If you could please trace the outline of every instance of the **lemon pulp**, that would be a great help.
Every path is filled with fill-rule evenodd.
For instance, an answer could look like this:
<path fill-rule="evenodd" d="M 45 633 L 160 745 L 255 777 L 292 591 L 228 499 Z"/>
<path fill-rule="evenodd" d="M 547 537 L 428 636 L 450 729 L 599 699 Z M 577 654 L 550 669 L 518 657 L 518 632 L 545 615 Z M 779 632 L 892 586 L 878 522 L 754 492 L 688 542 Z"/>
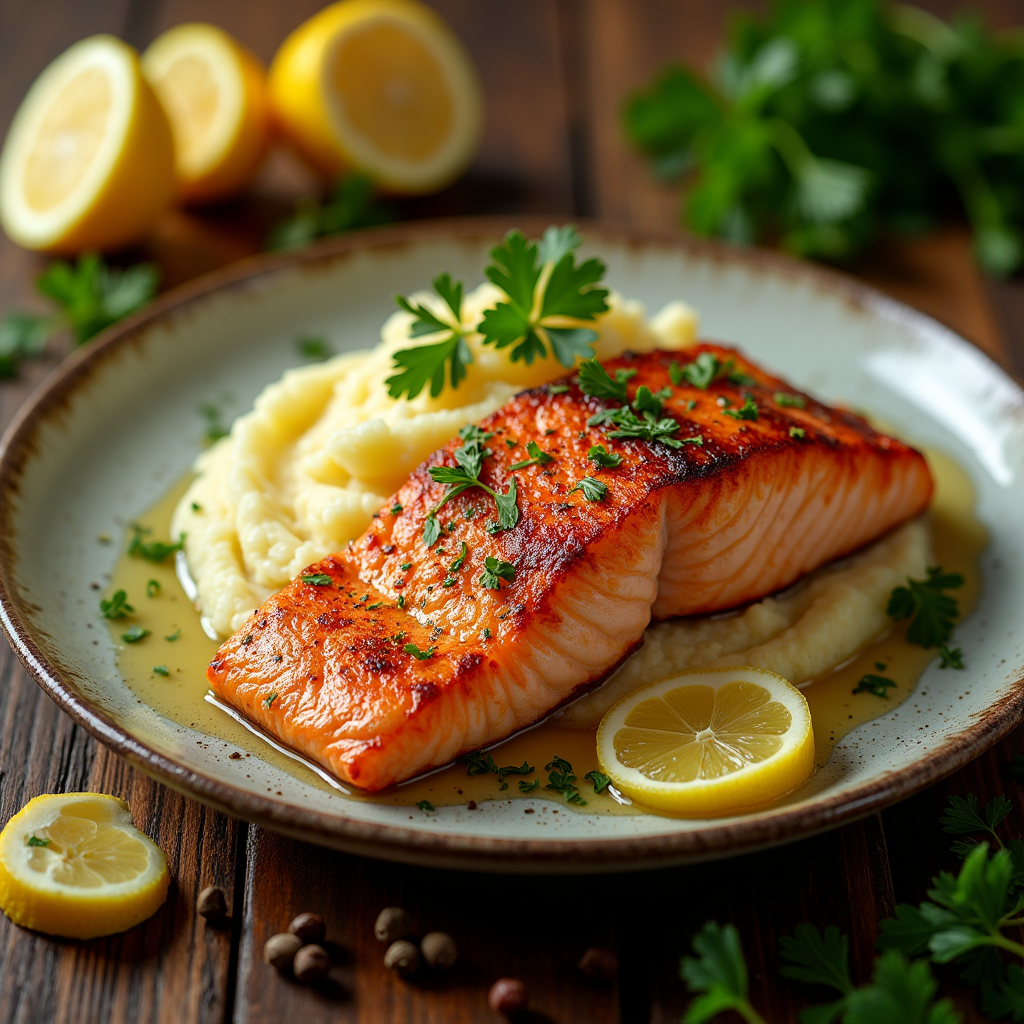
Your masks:
<path fill-rule="evenodd" d="M 122 931 L 150 917 L 165 900 L 169 881 L 165 856 L 147 836 L 135 829 L 126 803 L 113 797 L 92 792 L 38 796 L 9 821 L 0 834 L 0 907 L 15 923 L 52 934 L 85 939 Z"/>

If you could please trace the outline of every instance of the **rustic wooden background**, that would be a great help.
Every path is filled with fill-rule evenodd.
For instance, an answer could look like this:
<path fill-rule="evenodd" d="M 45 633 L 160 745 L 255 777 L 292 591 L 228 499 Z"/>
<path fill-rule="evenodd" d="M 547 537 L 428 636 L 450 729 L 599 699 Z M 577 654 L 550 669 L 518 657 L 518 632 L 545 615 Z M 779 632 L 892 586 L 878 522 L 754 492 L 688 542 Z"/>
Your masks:
<path fill-rule="evenodd" d="M 802 921 L 837 924 L 853 938 L 855 978 L 867 980 L 877 924 L 900 901 L 921 899 L 930 874 L 954 864 L 937 820 L 948 794 L 973 792 L 985 799 L 1005 789 L 1016 804 L 1008 827 L 1024 835 L 1020 790 L 1001 770 L 1024 741 L 1015 734 L 966 769 L 897 808 L 834 832 L 770 852 L 698 867 L 605 877 L 520 878 L 414 869 L 345 856 L 294 841 L 206 809 L 132 771 L 58 711 L 5 648 L 0 653 L 0 822 L 39 793 L 92 789 L 129 799 L 137 823 L 165 849 L 175 881 L 166 906 L 145 925 L 106 941 L 67 942 L 30 934 L 0 917 L 0 1019 L 13 1022 L 248 1022 L 279 1020 L 421 1024 L 494 1020 L 485 1002 L 489 983 L 507 974 L 527 981 L 534 1021 L 667 1024 L 677 1020 L 688 999 L 676 969 L 692 935 L 708 917 L 735 922 L 744 937 L 755 1002 L 770 1022 L 795 1021 L 802 994 L 777 976 L 776 939 Z M 492 212 L 540 212 L 660 226 L 674 222 L 676 197 L 653 183 L 622 141 L 617 118 L 622 97 L 671 57 L 705 61 L 717 46 L 732 3 L 706 0 L 432 0 L 468 45 L 482 76 L 488 104 L 487 134 L 471 175 L 441 196 L 406 205 L 405 216 Z M 0 0 L 0 133 L 40 69 L 77 38 L 110 31 L 141 47 L 167 27 L 186 20 L 213 20 L 268 60 L 286 33 L 322 5 L 311 0 Z M 1024 374 L 1024 287 L 982 279 L 968 260 L 966 231 L 953 226 L 922 243 L 881 246 L 863 266 L 862 277 L 949 323 L 1013 371 Z M 247 201 L 203 215 L 169 215 L 143 254 L 160 262 L 170 285 L 257 250 L 267 226 L 315 183 L 293 160 L 278 154 Z M 406 905 L 423 927 L 449 930 L 461 946 L 462 962 L 444 983 L 409 985 L 386 973 L 371 926 L 378 909 L 388 904 Z M 261 963 L 261 943 L 306 908 L 323 912 L 339 960 L 330 985 L 315 991 L 287 981 Z M 35 305 L 31 284 L 43 261 L 0 239 L 0 310 Z M 583 984 L 574 967 L 584 949 L 597 943 L 617 947 L 623 965 L 617 987 L 601 990 Z M 27 366 L 20 381 L 0 384 L 0 422 L 5 423 L 61 355 L 56 346 L 49 359 Z M 211 929 L 193 911 L 197 892 L 212 883 L 228 893 L 231 921 Z M 987 0 L 979 5 L 998 26 L 1024 23 L 1024 0 Z M 942 984 L 971 1022 L 984 1020 L 948 970 Z M 961 5 L 937 0 L 924 5 L 944 15 Z"/>

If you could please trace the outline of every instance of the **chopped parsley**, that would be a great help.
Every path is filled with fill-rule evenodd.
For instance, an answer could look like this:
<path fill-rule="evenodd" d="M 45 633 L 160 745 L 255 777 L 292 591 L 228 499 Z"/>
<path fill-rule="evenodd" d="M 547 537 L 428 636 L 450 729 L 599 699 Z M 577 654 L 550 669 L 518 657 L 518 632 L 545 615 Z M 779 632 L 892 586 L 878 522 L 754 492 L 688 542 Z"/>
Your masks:
<path fill-rule="evenodd" d="M 333 353 L 322 335 L 303 335 L 296 339 L 296 349 L 301 357 L 315 361 L 323 361 L 329 358 Z"/>
<path fill-rule="evenodd" d="M 395 503 L 390 509 L 390 514 L 395 517 L 403 511 L 403 507 L 400 503 Z"/>
<path fill-rule="evenodd" d="M 482 631 L 481 635 L 483 639 L 491 639 L 491 632 L 489 628 L 485 627 Z"/>
<path fill-rule="evenodd" d="M 206 429 L 204 433 L 204 441 L 207 446 L 212 445 L 229 434 L 231 429 L 223 423 L 221 409 L 213 403 L 201 403 L 197 409 L 206 421 Z"/>
<path fill-rule="evenodd" d="M 529 459 L 514 464 L 509 468 L 514 471 L 522 469 L 534 465 L 544 465 L 553 461 L 553 456 L 543 451 L 536 442 L 531 440 L 527 444 L 527 451 L 530 456 Z"/>
<path fill-rule="evenodd" d="M 452 280 L 448 273 L 443 273 L 433 280 L 433 289 L 448 309 L 439 316 L 421 303 L 412 304 L 407 298 L 395 296 L 396 303 L 413 317 L 410 333 L 411 338 L 440 335 L 439 341 L 394 352 L 394 368 L 399 371 L 385 381 L 390 398 L 397 399 L 404 395 L 411 401 L 429 384 L 431 397 L 437 397 L 445 386 L 446 366 L 452 389 L 457 388 L 466 375 L 468 365 L 473 362 L 473 356 L 464 338 L 472 330 L 462 325 L 463 284 Z"/>
<path fill-rule="evenodd" d="M 592 477 L 584 477 L 567 493 L 571 494 L 575 492 L 581 490 L 585 499 L 592 502 L 600 502 L 604 500 L 607 494 L 607 485 L 600 481 Z"/>
<path fill-rule="evenodd" d="M 758 408 L 751 395 L 746 395 L 743 406 L 738 409 L 728 409 L 724 410 L 724 414 L 738 420 L 758 421 Z"/>
<path fill-rule="evenodd" d="M 548 393 L 552 395 L 562 394 L 569 390 L 569 385 L 563 384 L 553 384 L 548 386 Z"/>
<path fill-rule="evenodd" d="M 600 794 L 606 791 L 610 784 L 610 777 L 599 771 L 594 770 L 587 773 L 584 777 L 587 780 L 592 782 L 595 794 Z"/>
<path fill-rule="evenodd" d="M 508 784 L 505 780 L 508 775 L 528 775 L 533 773 L 537 770 L 526 761 L 520 766 L 515 765 L 499 767 L 491 755 L 477 751 L 460 758 L 460 762 L 467 764 L 467 774 L 471 776 L 484 775 L 491 773 L 496 774 L 502 790 L 508 789 Z M 523 788 L 524 783 L 520 781 L 520 788 Z M 535 788 L 533 785 L 526 788 Z"/>
<path fill-rule="evenodd" d="M 108 599 L 100 599 L 100 610 L 105 618 L 113 620 L 124 618 L 135 611 L 134 607 L 128 603 L 126 591 L 119 589 Z"/>
<path fill-rule="evenodd" d="M 510 479 L 508 490 L 504 495 L 479 480 L 483 460 L 492 454 L 490 450 L 483 447 L 483 443 L 494 435 L 471 424 L 461 429 L 459 435 L 464 443 L 453 453 L 457 466 L 433 466 L 428 470 L 433 481 L 449 485 L 448 489 L 439 503 L 427 513 L 423 538 L 425 544 L 429 547 L 440 537 L 441 529 L 435 515 L 450 500 L 470 488 L 479 488 L 491 495 L 495 502 L 498 514 L 497 524 L 491 528 L 491 533 L 513 528 L 518 521 L 517 489 L 515 479 Z"/>
<path fill-rule="evenodd" d="M 416 806 L 422 811 L 427 812 L 434 812 L 436 809 L 430 801 L 424 799 L 416 802 Z"/>
<path fill-rule="evenodd" d="M 192 500 L 191 504 L 191 508 L 193 512 L 198 513 L 202 511 L 202 506 L 198 503 Z"/>
<path fill-rule="evenodd" d="M 171 642 L 177 641 L 181 635 L 181 629 L 179 628 L 173 633 L 164 637 L 165 640 Z"/>
<path fill-rule="evenodd" d="M 40 838 L 33 835 L 28 837 L 26 845 L 30 847 L 46 847 L 51 843 L 51 839 L 47 838 Z"/>
<path fill-rule="evenodd" d="M 806 436 L 806 429 L 795 426 L 791 426 L 789 429 L 789 437 L 796 439 L 804 439 Z"/>
<path fill-rule="evenodd" d="M 409 643 L 404 645 L 403 650 L 417 659 L 421 661 L 427 660 L 433 657 L 437 650 L 436 646 L 432 646 L 426 650 L 422 650 L 414 643 Z"/>
<path fill-rule="evenodd" d="M 950 649 L 947 645 L 952 636 L 955 622 L 959 615 L 958 601 L 944 591 L 961 588 L 965 580 L 960 573 L 944 573 L 940 566 L 927 569 L 927 577 L 923 580 L 907 579 L 907 585 L 893 589 L 886 611 L 896 622 L 911 618 L 906 635 L 908 641 L 928 649 L 938 647 L 943 667 L 963 668 L 962 653 L 959 648 Z"/>
<path fill-rule="evenodd" d="M 548 784 L 543 788 L 561 793 L 567 802 L 581 806 L 586 805 L 587 801 L 582 798 L 575 784 L 576 780 L 571 763 L 561 758 L 556 755 L 545 767 L 545 771 L 549 771 Z"/>
<path fill-rule="evenodd" d="M 278 697 L 278 693 L 274 691 L 265 698 L 263 702 L 269 710 L 275 701 Z"/>
<path fill-rule="evenodd" d="M 511 583 L 515 577 L 515 568 L 512 563 L 502 560 L 495 556 L 486 556 L 484 564 L 484 571 L 479 579 L 480 584 L 486 589 L 500 590 L 502 580 Z"/>
<path fill-rule="evenodd" d="M 412 562 L 405 562 L 400 565 L 400 570 L 404 572 L 408 570 L 412 567 Z"/>
<path fill-rule="evenodd" d="M 136 624 L 129 626 L 125 633 L 121 634 L 121 639 L 127 643 L 136 643 L 151 635 L 151 631 L 143 628 Z"/>
<path fill-rule="evenodd" d="M 583 241 L 573 226 L 559 227 L 550 226 L 539 243 L 529 241 L 518 231 L 509 231 L 502 243 L 491 250 L 491 263 L 485 270 L 486 277 L 503 292 L 507 300 L 485 311 L 478 327 L 483 343 L 501 349 L 511 346 L 510 359 L 531 364 L 536 359 L 553 355 L 563 366 L 573 367 L 578 357 L 591 358 L 597 333 L 590 328 L 554 326 L 551 319 L 567 317 L 588 323 L 607 310 L 607 289 L 598 287 L 606 268 L 600 260 L 592 258 L 577 265 L 574 252 Z M 541 284 L 547 264 L 552 269 Z"/>
<path fill-rule="evenodd" d="M 756 382 L 748 375 L 734 371 L 735 362 L 732 358 L 723 362 L 710 352 L 700 352 L 694 361 L 681 367 L 674 360 L 667 369 L 673 385 L 678 386 L 685 382 L 701 390 L 706 390 L 715 382 L 723 378 L 739 386 L 751 386 Z"/>
<path fill-rule="evenodd" d="M 128 547 L 128 554 L 156 563 L 162 562 L 172 554 L 183 549 L 185 537 L 182 533 L 177 542 L 171 543 L 156 541 L 144 542 L 142 538 L 151 531 L 136 524 L 132 524 L 133 536 Z"/>
<path fill-rule="evenodd" d="M 519 780 L 518 785 L 519 791 L 523 793 L 527 793 L 539 787 L 541 783 L 539 779 L 534 779 L 530 781 L 524 780 Z"/>
<path fill-rule="evenodd" d="M 614 453 L 610 453 L 603 444 L 590 446 L 587 456 L 588 460 L 595 462 L 596 465 L 602 468 L 614 468 L 619 466 L 622 461 L 621 455 Z"/>
<path fill-rule="evenodd" d="M 303 575 L 300 577 L 302 582 L 314 586 L 329 586 L 332 582 L 332 578 L 329 574 L 319 573 L 317 574 Z"/>
<path fill-rule="evenodd" d="M 805 408 L 806 402 L 802 396 L 795 394 L 780 391 L 774 393 L 773 397 L 775 402 L 782 407 Z"/>
<path fill-rule="evenodd" d="M 169 677 L 170 672 L 166 665 L 158 665 L 154 666 L 152 670 L 154 674 L 164 677 Z"/>
<path fill-rule="evenodd" d="M 895 682 L 889 678 L 874 674 L 865 674 L 859 681 L 856 687 L 851 692 L 855 694 L 866 692 L 870 693 L 878 697 L 888 699 L 888 690 L 897 686 Z"/>
<path fill-rule="evenodd" d="M 468 552 L 468 547 L 465 541 L 461 542 L 461 547 L 459 555 L 452 561 L 449 567 L 449 572 L 453 573 L 459 570 L 464 563 Z"/>
<path fill-rule="evenodd" d="M 152 598 L 157 597 L 161 589 L 159 581 L 150 578 L 146 585 L 146 591 L 147 597 Z"/>

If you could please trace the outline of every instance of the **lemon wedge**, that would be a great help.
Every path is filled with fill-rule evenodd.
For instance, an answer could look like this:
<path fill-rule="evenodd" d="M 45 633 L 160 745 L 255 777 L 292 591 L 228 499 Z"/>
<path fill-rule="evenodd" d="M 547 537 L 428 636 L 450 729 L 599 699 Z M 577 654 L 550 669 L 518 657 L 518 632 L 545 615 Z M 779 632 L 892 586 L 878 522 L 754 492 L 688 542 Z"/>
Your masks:
<path fill-rule="evenodd" d="M 599 763 L 618 789 L 644 805 L 689 816 L 716 816 L 740 812 L 767 804 L 791 792 L 807 780 L 813 770 L 814 744 L 810 712 L 805 698 L 792 684 L 776 674 L 758 668 L 728 668 L 681 673 L 635 690 L 612 707 L 601 722 L 597 738 Z"/>
<path fill-rule="evenodd" d="M 164 854 L 146 835 L 134 828 L 127 803 L 111 796 L 91 792 L 36 796 L 0 831 L 0 908 L 14 923 L 46 933 L 74 938 L 91 938 L 122 932 L 150 917 L 165 900 L 170 879 Z"/>
<path fill-rule="evenodd" d="M 142 55 L 142 68 L 169 116 L 175 142 L 175 165 L 180 195 L 186 202 L 207 202 L 225 198 L 240 191 L 253 177 L 266 151 L 269 129 L 265 87 L 265 70 L 254 55 L 224 31 L 210 24 L 189 23 L 176 26 L 158 37 Z"/>
<path fill-rule="evenodd" d="M 455 179 L 471 161 L 479 137 L 482 115 L 481 93 L 475 72 L 461 43 L 437 14 L 414 0 L 342 0 L 325 8 L 298 28 L 286 39 L 272 61 L 268 84 L 272 110 L 284 133 L 313 164 L 331 176 L 351 167 L 369 174 L 382 189 L 412 195 L 437 190 Z"/>
<path fill-rule="evenodd" d="M 113 249 L 139 240 L 175 194 L 173 144 L 167 116 L 141 71 L 137 54 L 130 46 L 111 36 L 101 35 L 81 40 L 55 59 L 33 84 L 17 112 L 0 156 L 0 222 L 14 242 L 31 249 L 70 253 L 89 248 Z"/>

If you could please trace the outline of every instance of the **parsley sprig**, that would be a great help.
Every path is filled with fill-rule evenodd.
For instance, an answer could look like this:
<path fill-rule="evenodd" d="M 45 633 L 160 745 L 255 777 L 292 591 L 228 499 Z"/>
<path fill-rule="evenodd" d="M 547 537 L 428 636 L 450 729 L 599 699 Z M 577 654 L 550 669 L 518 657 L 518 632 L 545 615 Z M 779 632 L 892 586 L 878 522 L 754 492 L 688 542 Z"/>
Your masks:
<path fill-rule="evenodd" d="M 749 1024 L 767 1024 L 750 1003 L 748 976 L 737 929 L 732 925 L 720 926 L 717 922 L 708 921 L 693 939 L 692 945 L 695 956 L 682 958 L 680 969 L 681 976 L 691 991 L 699 994 L 689 1007 L 683 1018 L 683 1024 L 702 1024 L 729 1010 L 734 1010 Z"/>
<path fill-rule="evenodd" d="M 527 452 L 531 458 L 512 464 L 510 468 L 512 471 L 523 469 L 533 465 L 541 466 L 552 462 L 554 457 L 548 453 L 544 452 L 536 442 L 531 440 L 527 444 Z"/>
<path fill-rule="evenodd" d="M 958 601 L 944 591 L 963 587 L 964 579 L 960 573 L 946 573 L 939 567 L 930 567 L 924 580 L 907 579 L 907 585 L 893 589 L 887 608 L 888 615 L 898 622 L 910 618 L 911 622 L 906 633 L 906 639 L 927 649 L 938 647 L 943 667 L 963 668 L 962 654 L 959 648 L 948 647 L 959 612 Z"/>
<path fill-rule="evenodd" d="M 462 325 L 463 283 L 453 281 L 448 273 L 443 273 L 433 280 L 433 289 L 447 308 L 448 313 L 437 314 L 422 303 L 413 303 L 401 296 L 396 296 L 396 303 L 413 317 L 410 333 L 413 338 L 437 335 L 443 335 L 437 342 L 398 351 L 393 356 L 396 369 L 400 371 L 385 381 L 390 397 L 398 399 L 403 393 L 411 400 L 417 396 L 429 382 L 431 397 L 437 397 L 444 388 L 446 365 L 452 389 L 457 388 L 468 372 L 466 367 L 474 361 L 465 338 L 470 331 Z"/>
<path fill-rule="evenodd" d="M 73 264 L 55 260 L 36 280 L 36 289 L 56 307 L 53 313 L 43 314 L 15 311 L 6 315 L 0 323 L 0 377 L 15 377 L 22 359 L 40 356 L 50 339 L 64 330 L 70 331 L 76 344 L 84 343 L 109 326 L 146 305 L 155 295 L 160 273 L 153 264 L 142 263 L 123 269 L 109 267 L 97 253 L 85 253 Z"/>
<path fill-rule="evenodd" d="M 749 375 L 735 371 L 735 360 L 731 358 L 723 362 L 712 353 L 704 351 L 698 354 L 693 361 L 682 366 L 673 360 L 668 369 L 670 379 L 673 385 L 678 386 L 685 382 L 701 390 L 706 390 L 715 382 L 724 378 L 730 383 L 743 386 L 751 386 L 756 382 Z"/>
<path fill-rule="evenodd" d="M 132 524 L 131 528 L 133 532 L 127 551 L 129 555 L 142 558 L 155 563 L 160 563 L 176 552 L 183 550 L 185 535 L 181 534 L 177 542 L 147 541 L 142 539 L 151 531 L 147 528 L 142 527 L 137 524 Z"/>
<path fill-rule="evenodd" d="M 434 481 L 448 485 L 448 489 L 439 503 L 428 511 L 424 525 L 423 540 L 428 547 L 434 544 L 441 535 L 441 526 L 436 517 L 438 512 L 453 498 L 471 488 L 480 488 L 494 499 L 498 515 L 498 520 L 489 527 L 489 531 L 494 533 L 513 528 L 518 521 L 517 486 L 514 477 L 510 479 L 507 491 L 503 495 L 479 479 L 484 459 L 492 455 L 492 451 L 482 445 L 494 435 L 473 425 L 468 425 L 458 432 L 463 444 L 453 453 L 458 466 L 434 466 L 428 471 Z"/>
<path fill-rule="evenodd" d="M 515 568 L 512 563 L 502 560 L 495 556 L 485 556 L 484 571 L 480 577 L 480 583 L 485 589 L 500 590 L 502 581 L 509 583 L 513 582 L 515 577 Z"/>
<path fill-rule="evenodd" d="M 484 311 L 478 324 L 464 324 L 462 312 L 463 285 L 444 273 L 434 280 L 434 289 L 450 312 L 450 317 L 396 296 L 399 306 L 414 316 L 411 335 L 415 338 L 444 333 L 438 342 L 394 352 L 395 373 L 386 382 L 391 398 L 415 398 L 429 382 L 433 398 L 444 388 L 446 373 L 453 389 L 459 386 L 473 357 L 465 337 L 478 332 L 483 344 L 509 350 L 510 361 L 532 362 L 550 355 L 569 368 L 580 358 L 593 357 L 593 342 L 599 337 L 593 329 L 564 322 L 590 323 L 607 310 L 607 289 L 599 286 L 606 267 L 595 257 L 577 264 L 575 251 L 583 241 L 572 225 L 548 227 L 541 242 L 529 241 L 520 231 L 512 231 L 490 252 L 491 262 L 483 272 L 505 297 Z"/>
<path fill-rule="evenodd" d="M 567 802 L 580 806 L 586 805 L 587 801 L 583 799 L 578 790 L 572 764 L 566 760 L 556 755 L 545 767 L 545 771 L 549 772 L 547 785 L 543 788 L 561 793 Z"/>

